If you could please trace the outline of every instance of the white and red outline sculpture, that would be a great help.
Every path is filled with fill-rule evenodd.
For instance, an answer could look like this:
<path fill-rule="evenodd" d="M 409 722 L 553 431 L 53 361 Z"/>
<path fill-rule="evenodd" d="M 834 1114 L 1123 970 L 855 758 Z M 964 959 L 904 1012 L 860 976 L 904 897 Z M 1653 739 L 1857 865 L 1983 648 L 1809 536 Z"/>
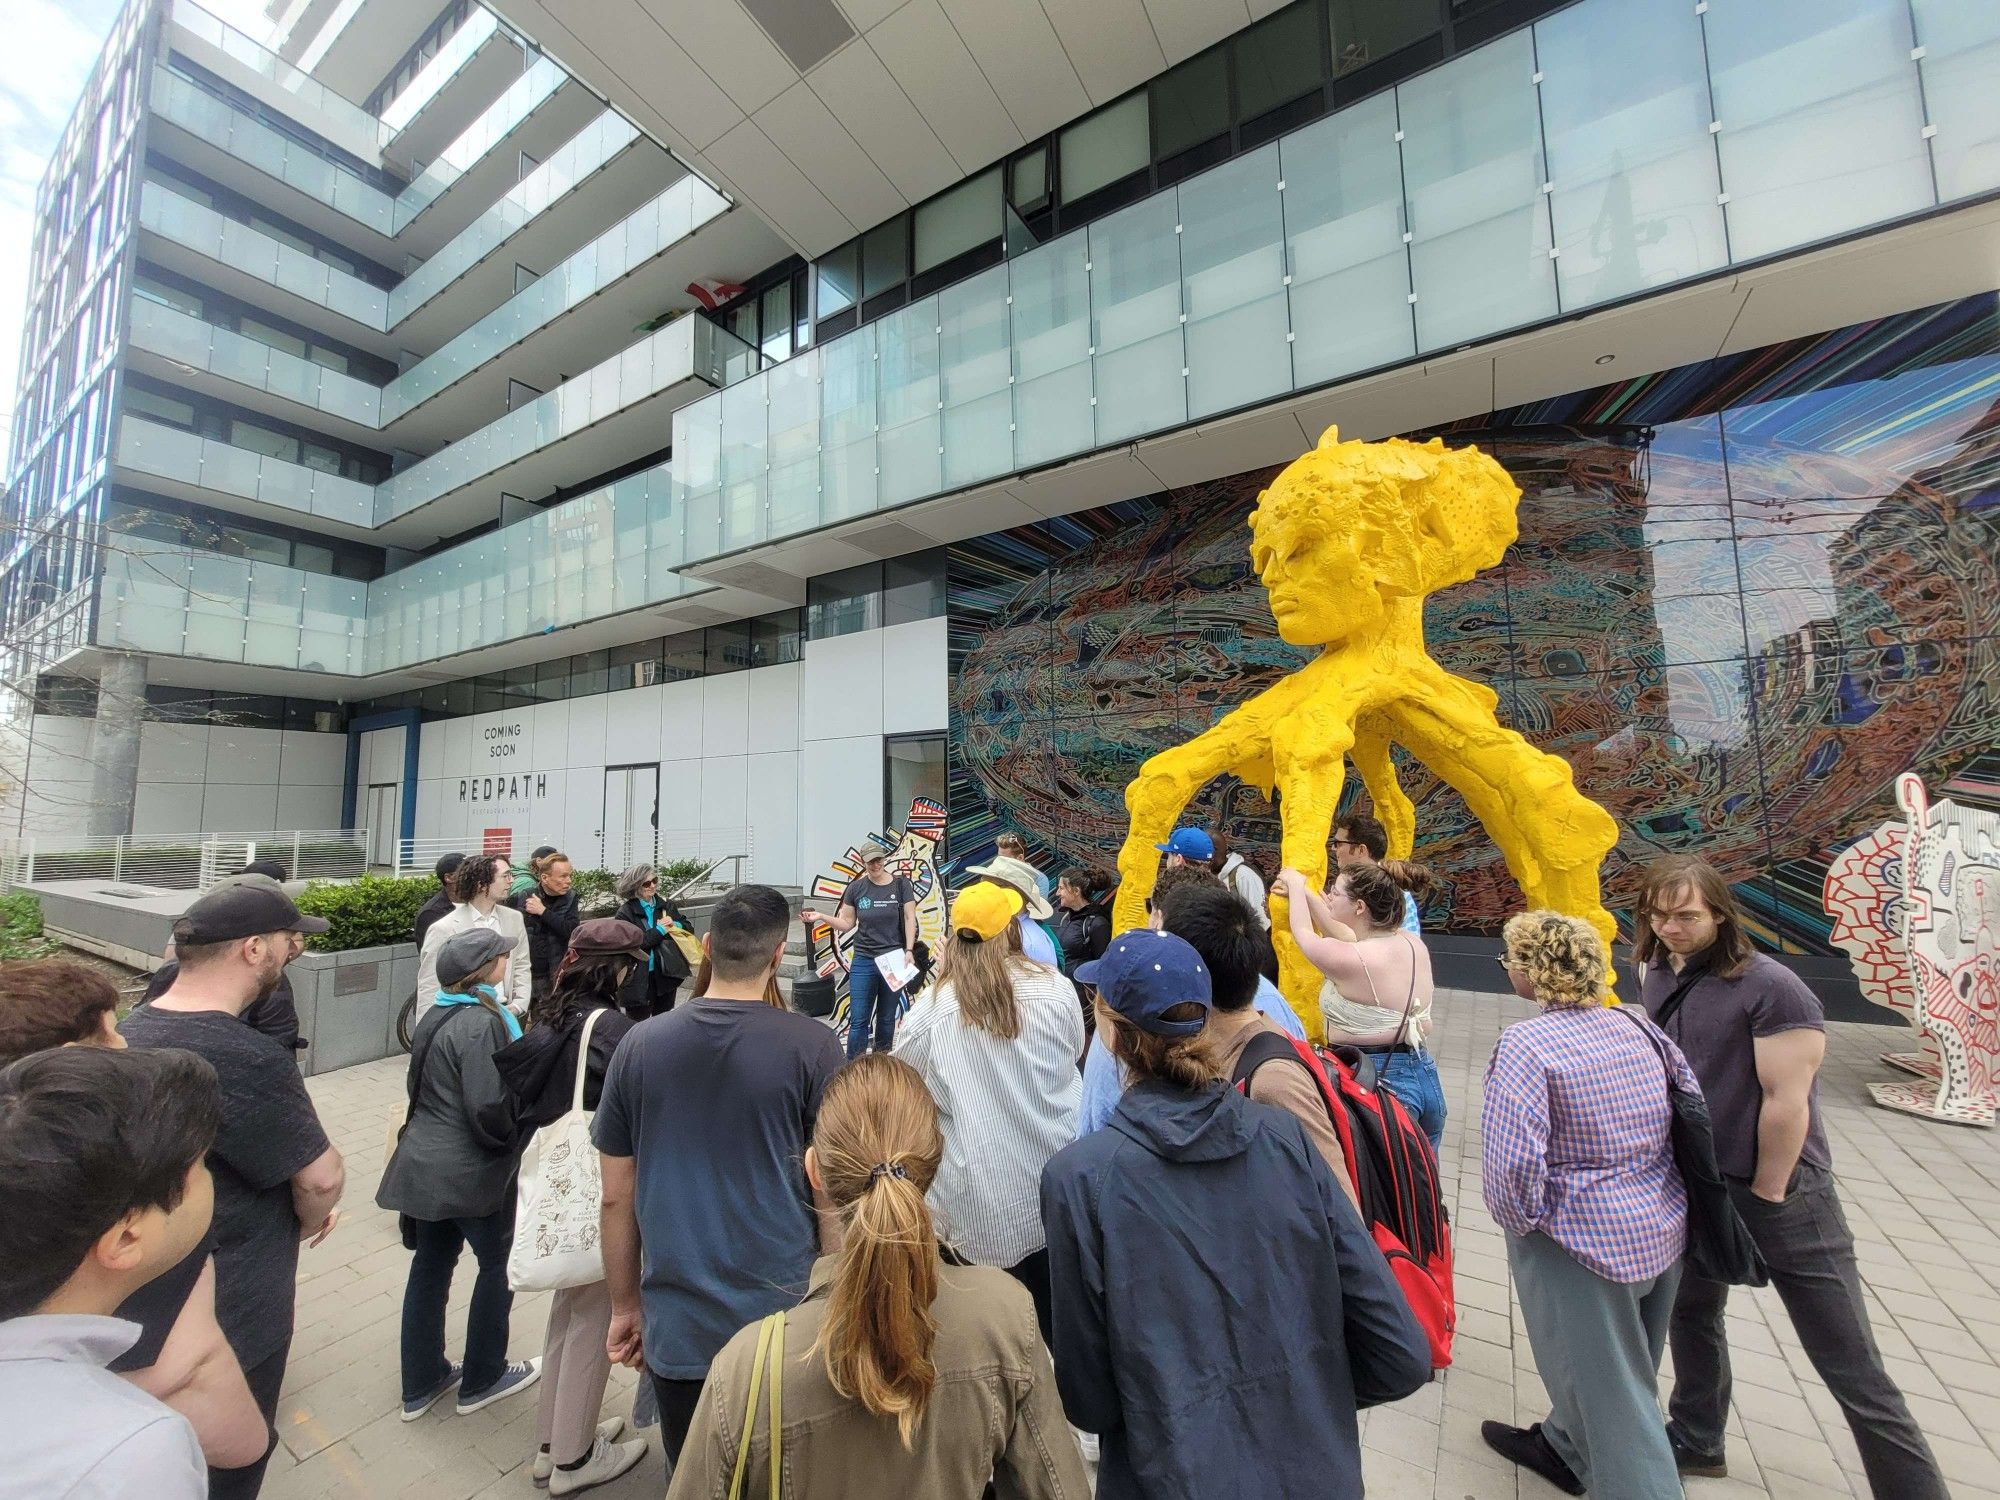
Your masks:
<path fill-rule="evenodd" d="M 1871 1095 L 1887 1108 L 1949 1122 L 1992 1126 L 2000 1105 L 2000 814 L 1942 801 L 1931 803 L 1919 775 L 1904 773 L 1895 789 L 1905 819 L 1887 822 L 1834 858 L 1823 887 L 1824 907 L 1833 921 L 1831 941 L 1848 954 L 1864 997 L 1906 1017 L 1923 1042 L 1922 1051 L 1884 1054 L 1884 1062 L 1915 1075 L 1919 1081 L 1870 1084 Z"/>

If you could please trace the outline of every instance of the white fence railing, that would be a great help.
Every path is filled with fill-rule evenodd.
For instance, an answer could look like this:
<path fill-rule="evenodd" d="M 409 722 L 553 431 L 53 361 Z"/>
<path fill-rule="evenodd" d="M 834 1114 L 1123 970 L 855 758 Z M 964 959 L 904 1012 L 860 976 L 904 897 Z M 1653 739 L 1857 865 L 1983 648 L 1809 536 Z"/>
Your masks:
<path fill-rule="evenodd" d="M 90 880 L 166 889 L 204 889 L 256 859 L 275 859 L 296 880 L 353 878 L 365 869 L 368 830 L 281 830 L 170 835 L 34 835 L 0 842 L 0 893 L 34 881 Z"/>

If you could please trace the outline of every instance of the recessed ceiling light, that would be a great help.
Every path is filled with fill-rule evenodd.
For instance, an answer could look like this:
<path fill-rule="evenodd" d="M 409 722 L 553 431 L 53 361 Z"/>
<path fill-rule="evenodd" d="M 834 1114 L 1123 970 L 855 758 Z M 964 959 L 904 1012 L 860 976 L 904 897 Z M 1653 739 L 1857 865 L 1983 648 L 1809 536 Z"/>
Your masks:
<path fill-rule="evenodd" d="M 1607 365 L 1613 362 L 1615 358 L 1615 354 L 1607 353 L 1599 356 L 1595 359 L 1594 363 L 1599 366 Z"/>

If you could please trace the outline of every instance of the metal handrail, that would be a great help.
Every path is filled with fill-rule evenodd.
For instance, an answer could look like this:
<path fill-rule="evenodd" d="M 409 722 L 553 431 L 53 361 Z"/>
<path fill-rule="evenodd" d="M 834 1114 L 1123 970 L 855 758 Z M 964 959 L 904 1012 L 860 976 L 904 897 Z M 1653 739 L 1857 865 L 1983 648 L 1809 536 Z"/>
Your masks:
<path fill-rule="evenodd" d="M 750 857 L 746 852 L 718 857 L 699 873 L 678 884 L 671 892 L 666 894 L 665 899 L 676 900 L 699 886 L 711 883 L 710 878 L 719 867 L 731 863 L 734 867 L 731 885 L 742 883 L 743 866 Z"/>

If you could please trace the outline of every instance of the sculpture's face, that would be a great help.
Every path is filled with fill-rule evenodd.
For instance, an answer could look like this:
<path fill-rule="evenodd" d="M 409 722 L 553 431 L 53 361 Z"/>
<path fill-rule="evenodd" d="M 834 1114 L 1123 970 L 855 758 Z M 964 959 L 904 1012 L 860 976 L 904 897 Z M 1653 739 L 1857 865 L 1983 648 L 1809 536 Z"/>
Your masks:
<path fill-rule="evenodd" d="M 1310 494 L 1289 468 L 1265 491 L 1252 518 L 1252 559 L 1268 592 L 1271 611 L 1281 639 L 1295 645 L 1330 644 L 1375 633 L 1387 611 L 1377 584 L 1376 557 L 1382 538 L 1365 523 L 1351 490 L 1341 483 L 1312 485 Z"/>

